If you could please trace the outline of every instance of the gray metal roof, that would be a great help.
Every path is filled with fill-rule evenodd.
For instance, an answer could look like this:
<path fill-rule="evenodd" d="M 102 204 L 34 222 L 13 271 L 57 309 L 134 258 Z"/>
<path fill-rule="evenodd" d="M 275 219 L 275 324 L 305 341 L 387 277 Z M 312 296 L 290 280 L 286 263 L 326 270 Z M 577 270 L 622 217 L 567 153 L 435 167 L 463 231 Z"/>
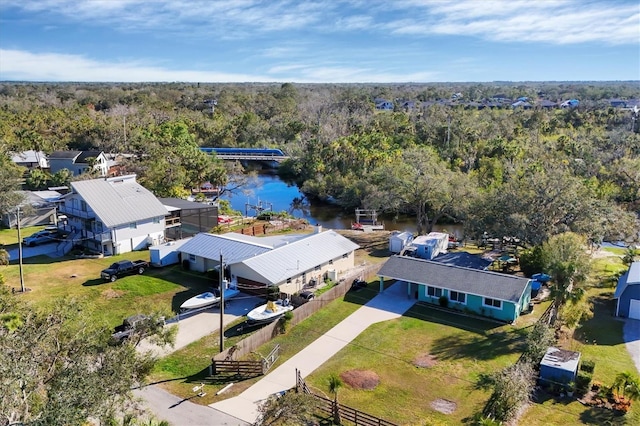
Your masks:
<path fill-rule="evenodd" d="M 377 275 L 398 280 L 427 285 L 510 302 L 518 303 L 528 285 L 529 279 L 499 273 L 449 265 L 431 261 L 403 256 L 392 256 L 381 268 Z"/>
<path fill-rule="evenodd" d="M 49 159 L 74 159 L 83 152 L 74 150 L 72 151 L 54 151 L 49 157 Z"/>
<path fill-rule="evenodd" d="M 74 191 L 80 195 L 105 225 L 109 228 L 128 223 L 149 219 L 155 217 L 163 217 L 168 214 L 167 210 L 153 194 L 135 181 L 135 175 L 130 175 L 104 179 L 96 179 L 72 182 L 71 185 Z"/>
<path fill-rule="evenodd" d="M 178 251 L 188 254 L 199 256 L 209 259 L 218 260 L 222 253 L 225 264 L 231 264 L 240 262 L 248 258 L 257 256 L 273 249 L 270 246 L 258 244 L 254 242 L 241 241 L 221 235 L 217 235 L 206 233 L 201 233 L 196 235 L 189 241 L 180 247 Z"/>
<path fill-rule="evenodd" d="M 242 263 L 251 268 L 257 273 L 264 277 L 266 283 L 278 283 L 306 271 L 312 270 L 317 266 L 324 264 L 343 255 L 348 254 L 360 247 L 355 243 L 333 231 L 325 231 L 325 232 L 310 234 L 303 238 L 278 247 L 261 255 L 244 260 Z"/>
<path fill-rule="evenodd" d="M 187 200 L 178 198 L 159 198 L 160 202 L 161 202 L 166 206 L 172 207 L 179 210 L 212 210 L 218 207 L 211 205 Z"/>
<path fill-rule="evenodd" d="M 640 285 L 640 262 L 633 262 L 630 267 L 629 270 L 620 277 L 614 294 L 614 298 L 619 298 L 624 292 L 626 288 L 630 285 Z"/>

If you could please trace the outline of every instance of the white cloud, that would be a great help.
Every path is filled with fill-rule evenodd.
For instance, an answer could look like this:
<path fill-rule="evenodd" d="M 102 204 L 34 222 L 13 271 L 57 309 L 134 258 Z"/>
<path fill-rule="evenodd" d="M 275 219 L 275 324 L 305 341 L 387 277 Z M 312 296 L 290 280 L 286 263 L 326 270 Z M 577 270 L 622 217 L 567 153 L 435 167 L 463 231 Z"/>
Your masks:
<path fill-rule="evenodd" d="M 270 68 L 267 75 L 239 74 L 211 71 L 190 70 L 186 69 L 172 70 L 135 61 L 111 62 L 97 61 L 80 56 L 54 53 L 37 53 L 15 50 L 0 49 L 0 80 L 50 81 L 103 82 L 171 82 L 175 81 L 188 82 L 284 82 L 293 81 L 302 83 L 398 82 L 420 82 L 433 81 L 437 74 L 430 72 L 399 73 L 385 72 L 369 68 L 362 68 L 305 63 L 276 65 Z"/>
<path fill-rule="evenodd" d="M 334 32 L 378 32 L 382 29 L 400 36 L 459 35 L 470 36 L 486 40 L 520 42 L 543 42 L 553 44 L 596 42 L 612 44 L 638 44 L 640 37 L 640 5 L 637 1 L 581 0 L 433 0 L 332 0 L 314 1 L 292 0 L 67 0 L 1 0 L 0 9 L 9 7 L 22 9 L 47 19 L 62 17 L 73 22 L 109 27 L 128 32 L 151 32 L 156 31 L 181 37 L 215 37 L 221 39 L 243 39 L 267 33 L 304 31 L 306 37 Z"/>
<path fill-rule="evenodd" d="M 590 42 L 599 42 L 611 44 L 638 44 L 640 37 L 640 3 L 632 2 L 613 5 L 609 2 L 557 1 L 483 1 L 462 0 L 454 2 L 416 2 L 402 3 L 406 7 L 411 6 L 416 8 L 416 18 L 407 17 L 387 23 L 387 28 L 396 34 L 425 36 L 430 34 L 472 36 L 495 41 L 526 42 L 543 42 L 553 44 L 572 44 Z"/>
<path fill-rule="evenodd" d="M 167 82 L 178 81 L 201 82 L 267 82 L 273 80 L 266 76 L 246 74 L 238 74 L 210 71 L 188 70 L 171 70 L 134 61 L 112 63 L 93 60 L 81 56 L 52 53 L 33 53 L 24 51 L 0 49 L 0 80 L 56 81 L 99 82 Z"/>

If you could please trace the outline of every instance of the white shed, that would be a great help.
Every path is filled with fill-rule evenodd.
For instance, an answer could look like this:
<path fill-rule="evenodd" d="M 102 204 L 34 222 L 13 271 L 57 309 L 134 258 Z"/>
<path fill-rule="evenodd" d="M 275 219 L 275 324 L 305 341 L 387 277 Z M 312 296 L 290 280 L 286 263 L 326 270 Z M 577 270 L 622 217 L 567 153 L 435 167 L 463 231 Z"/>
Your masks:
<path fill-rule="evenodd" d="M 180 262 L 180 254 L 178 250 L 182 245 L 192 238 L 186 238 L 180 240 L 172 241 L 156 246 L 152 246 L 149 248 L 150 256 L 150 262 L 152 266 L 161 267 L 176 264 Z"/>
<path fill-rule="evenodd" d="M 401 253 L 403 249 L 409 245 L 413 240 L 413 234 L 409 232 L 404 232 L 394 231 L 391 235 L 389 239 L 389 250 L 393 253 Z"/>

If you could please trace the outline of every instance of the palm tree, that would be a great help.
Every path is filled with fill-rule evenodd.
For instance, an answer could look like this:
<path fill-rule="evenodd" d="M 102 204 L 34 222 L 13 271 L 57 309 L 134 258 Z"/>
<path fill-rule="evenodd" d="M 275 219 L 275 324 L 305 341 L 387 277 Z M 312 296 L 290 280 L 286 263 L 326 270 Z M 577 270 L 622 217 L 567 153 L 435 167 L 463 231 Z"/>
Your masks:
<path fill-rule="evenodd" d="M 638 377 L 629 372 L 622 372 L 617 375 L 613 384 L 613 388 L 615 389 L 618 396 L 622 395 L 629 400 L 640 400 L 640 382 L 638 379 Z"/>
<path fill-rule="evenodd" d="M 333 410 L 333 423 L 337 425 L 341 424 L 340 413 L 337 398 L 338 393 L 338 389 L 343 385 L 342 381 L 339 376 L 333 374 L 329 377 L 328 382 L 329 388 L 329 392 L 334 395 Z"/>
<path fill-rule="evenodd" d="M 554 299 L 555 307 L 551 322 L 553 325 L 557 317 L 557 313 L 567 301 L 575 302 L 581 299 L 584 294 L 584 290 L 575 286 L 585 281 L 590 268 L 590 259 L 584 248 L 585 246 L 585 238 L 576 234 L 568 232 L 551 237 L 548 242 L 544 244 L 544 250 L 550 260 L 548 267 L 548 271 L 552 278 L 553 285 L 551 289 L 551 295 Z"/>

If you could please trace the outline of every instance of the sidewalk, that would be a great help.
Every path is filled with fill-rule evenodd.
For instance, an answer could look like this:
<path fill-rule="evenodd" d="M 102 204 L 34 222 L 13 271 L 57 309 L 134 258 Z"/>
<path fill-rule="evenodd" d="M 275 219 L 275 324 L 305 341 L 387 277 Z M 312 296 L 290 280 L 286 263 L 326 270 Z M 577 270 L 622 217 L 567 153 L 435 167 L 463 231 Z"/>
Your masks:
<path fill-rule="evenodd" d="M 414 304 L 415 300 L 407 297 L 405 284 L 396 283 L 367 303 L 315 341 L 239 395 L 210 405 L 213 408 L 249 423 L 254 423 L 258 415 L 257 408 L 258 404 L 271 395 L 280 391 L 289 389 L 295 386 L 295 369 L 300 370 L 302 377 L 306 377 L 348 344 L 370 325 L 375 323 L 398 318 Z"/>

